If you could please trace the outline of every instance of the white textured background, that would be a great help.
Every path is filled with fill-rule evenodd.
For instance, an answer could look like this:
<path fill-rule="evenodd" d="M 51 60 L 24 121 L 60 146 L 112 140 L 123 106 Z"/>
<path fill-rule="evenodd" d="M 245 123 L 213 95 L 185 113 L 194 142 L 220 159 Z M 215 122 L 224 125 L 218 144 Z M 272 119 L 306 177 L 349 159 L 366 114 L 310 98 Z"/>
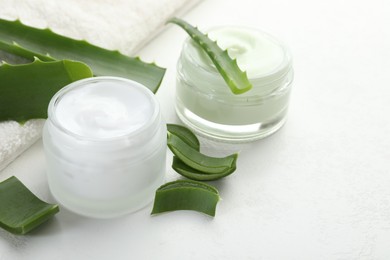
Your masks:
<path fill-rule="evenodd" d="M 290 0 L 259 1 L 205 0 L 184 18 L 202 28 L 228 24 L 239 24 L 259 28 L 284 40 L 290 47 L 294 56 L 295 78 L 288 122 L 277 134 L 253 144 L 242 147 L 237 172 L 214 185 L 219 187 L 223 200 L 219 203 L 215 220 L 192 212 L 176 212 L 155 217 L 148 216 L 152 205 L 136 213 L 116 220 L 100 221 L 81 218 L 64 210 L 39 230 L 25 237 L 17 237 L 0 230 L 0 259 L 218 259 L 306 260 L 390 260 L 390 2 L 386 0 L 354 1 L 330 0 L 326 1 Z M 175 83 L 175 65 L 185 33 L 173 27 L 161 35 L 140 52 L 141 56 L 169 68 L 158 96 L 167 121 L 176 121 L 172 103 Z M 51 200 L 47 188 L 42 144 L 38 142 L 0 174 L 0 180 L 15 174 L 41 197 Z M 170 155 L 168 159 L 167 175 L 170 180 L 178 177 L 169 166 L 171 159 Z"/>

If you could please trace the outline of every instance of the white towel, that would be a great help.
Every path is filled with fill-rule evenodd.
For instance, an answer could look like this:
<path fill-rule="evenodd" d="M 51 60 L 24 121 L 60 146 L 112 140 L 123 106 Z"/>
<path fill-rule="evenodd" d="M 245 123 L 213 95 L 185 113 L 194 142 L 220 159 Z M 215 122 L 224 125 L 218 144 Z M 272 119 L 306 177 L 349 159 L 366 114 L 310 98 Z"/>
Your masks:
<path fill-rule="evenodd" d="M 51 1 L 42 0 L 1 0 L 0 17 L 4 19 L 13 20 L 18 18 L 25 24 L 39 28 L 50 27 L 54 32 L 77 39 L 85 39 L 91 43 L 112 50 L 116 49 L 127 55 L 133 54 L 156 34 L 163 26 L 166 20 L 170 17 L 187 10 L 197 2 L 197 0 L 84 0 Z M 23 125 L 10 121 L 0 123 L 0 170 L 2 169 L 32 144 L 40 137 L 44 120 L 30 120 Z"/>

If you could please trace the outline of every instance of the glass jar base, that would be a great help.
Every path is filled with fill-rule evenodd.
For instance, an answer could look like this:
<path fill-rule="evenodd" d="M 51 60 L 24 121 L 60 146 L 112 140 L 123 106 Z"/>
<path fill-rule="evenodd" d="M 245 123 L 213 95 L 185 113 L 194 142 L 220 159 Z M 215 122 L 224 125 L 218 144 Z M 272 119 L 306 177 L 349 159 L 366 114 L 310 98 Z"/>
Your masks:
<path fill-rule="evenodd" d="M 118 199 L 113 199 L 109 200 L 105 199 L 95 199 L 85 198 L 73 195 L 68 192 L 62 190 L 62 188 L 49 180 L 49 188 L 52 195 L 59 204 L 68 210 L 79 215 L 90 218 L 103 219 L 117 218 L 125 215 L 130 214 L 142 209 L 147 206 L 153 201 L 156 189 L 165 182 L 163 176 L 155 181 L 155 182 L 138 194 Z"/>
<path fill-rule="evenodd" d="M 200 117 L 182 105 L 178 101 L 176 104 L 176 112 L 180 120 L 188 127 L 199 135 L 203 137 L 228 143 L 241 143 L 255 141 L 266 137 L 276 132 L 284 125 L 286 118 L 287 108 L 271 121 L 245 125 L 229 125 L 212 122 Z"/>

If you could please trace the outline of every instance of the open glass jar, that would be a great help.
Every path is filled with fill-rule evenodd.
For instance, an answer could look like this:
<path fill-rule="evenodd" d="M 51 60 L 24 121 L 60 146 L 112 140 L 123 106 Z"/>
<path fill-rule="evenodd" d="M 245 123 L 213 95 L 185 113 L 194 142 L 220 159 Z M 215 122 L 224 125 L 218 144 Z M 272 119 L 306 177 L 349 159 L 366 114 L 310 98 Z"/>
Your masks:
<path fill-rule="evenodd" d="M 48 181 L 51 192 L 58 202 L 73 212 L 90 217 L 103 218 L 115 217 L 132 212 L 143 207 L 152 201 L 156 189 L 162 184 L 165 172 L 166 150 L 166 125 L 163 121 L 158 103 L 153 93 L 143 85 L 126 79 L 111 77 L 95 77 L 75 82 L 60 90 L 51 100 L 48 111 L 48 119 L 44 127 L 43 140 L 47 163 L 47 169 Z"/>
<path fill-rule="evenodd" d="M 208 31 L 208 35 L 219 44 L 222 49 L 227 49 L 230 56 L 237 59 L 238 64 L 241 69 L 247 71 L 248 77 L 254 87 L 246 93 L 236 95 L 232 93 L 210 59 L 190 37 L 185 42 L 177 66 L 176 111 L 180 119 L 189 127 L 201 135 L 210 138 L 230 142 L 242 142 L 256 140 L 267 136 L 278 130 L 285 123 L 293 77 L 292 61 L 290 53 L 286 47 L 276 39 L 268 34 L 257 30 L 239 27 L 222 27 Z"/>

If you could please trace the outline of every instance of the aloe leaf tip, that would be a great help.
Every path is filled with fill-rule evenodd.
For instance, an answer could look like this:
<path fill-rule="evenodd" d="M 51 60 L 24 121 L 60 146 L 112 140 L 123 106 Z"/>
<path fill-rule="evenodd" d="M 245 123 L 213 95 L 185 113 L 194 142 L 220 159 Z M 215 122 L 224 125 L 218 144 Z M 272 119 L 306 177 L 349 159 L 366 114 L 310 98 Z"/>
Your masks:
<path fill-rule="evenodd" d="M 234 94 L 240 94 L 244 93 L 248 91 L 252 88 L 252 85 L 248 78 L 247 73 L 241 70 L 238 65 L 236 59 L 232 59 L 228 54 L 227 50 L 222 50 L 215 41 L 211 40 L 207 35 L 203 33 L 195 27 L 191 25 L 185 21 L 175 17 L 174 17 L 170 19 L 169 18 L 168 23 L 173 23 L 177 25 L 187 32 L 187 33 L 194 41 L 208 56 L 214 64 L 217 69 L 224 80 Z"/>

